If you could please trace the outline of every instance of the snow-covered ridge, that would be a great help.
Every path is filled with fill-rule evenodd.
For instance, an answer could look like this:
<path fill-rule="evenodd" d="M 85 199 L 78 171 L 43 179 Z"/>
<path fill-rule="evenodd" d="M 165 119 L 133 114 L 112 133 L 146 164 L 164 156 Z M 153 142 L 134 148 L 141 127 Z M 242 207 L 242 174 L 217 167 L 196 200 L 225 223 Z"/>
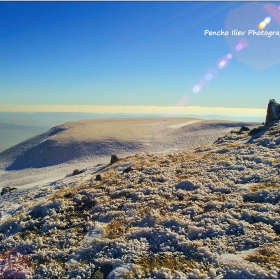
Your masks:
<path fill-rule="evenodd" d="M 103 164 L 88 168 L 84 173 L 66 178 L 34 188 L 13 191 L 0 198 L 1 219 L 0 224 L 0 272 L 2 277 L 63 278 L 231 278 L 279 278 L 280 256 L 280 216 L 279 209 L 280 191 L 279 184 L 280 124 L 276 121 L 267 126 L 261 127 L 256 133 L 232 131 L 214 143 L 175 152 L 156 153 L 144 152 L 126 157 L 111 165 Z M 101 182 L 95 180 L 97 174 L 102 176 Z"/>
<path fill-rule="evenodd" d="M 233 129 L 238 128 L 242 125 L 249 125 L 251 128 L 257 124 L 251 123 L 242 123 L 226 121 L 208 121 L 184 118 L 152 118 L 146 119 L 100 119 L 71 122 L 55 127 L 48 131 L 25 141 L 1 153 L 0 154 L 0 188 L 8 186 L 23 188 L 49 181 L 50 183 L 54 179 L 63 178 L 75 168 L 83 169 L 101 163 L 106 163 L 112 154 L 116 154 L 121 157 L 129 156 L 141 152 L 156 152 L 180 150 L 185 149 L 199 145 L 212 143 L 218 138 Z M 175 130 L 169 127 L 174 125 L 179 127 Z"/>

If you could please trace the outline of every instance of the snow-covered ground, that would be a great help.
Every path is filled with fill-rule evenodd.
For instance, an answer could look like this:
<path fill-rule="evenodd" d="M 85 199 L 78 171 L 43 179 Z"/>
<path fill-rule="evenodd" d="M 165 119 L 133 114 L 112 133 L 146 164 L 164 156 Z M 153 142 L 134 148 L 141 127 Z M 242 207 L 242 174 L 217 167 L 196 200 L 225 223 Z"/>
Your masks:
<path fill-rule="evenodd" d="M 1 153 L 0 154 L 0 188 L 8 186 L 12 187 L 23 188 L 37 185 L 63 178 L 72 172 L 75 168 L 82 169 L 101 163 L 108 163 L 112 154 L 123 157 L 135 154 L 141 152 L 153 152 L 172 151 L 190 148 L 202 144 L 209 144 L 214 142 L 217 138 L 222 136 L 231 130 L 240 127 L 242 123 L 227 121 L 206 121 L 198 119 L 178 118 L 142 118 L 137 119 L 100 119 L 71 122 L 55 127 L 44 133 L 27 140 Z M 247 123 L 246 125 L 256 126 L 256 124 Z"/>
<path fill-rule="evenodd" d="M 175 129 L 178 128 L 183 127 L 187 125 L 189 125 L 200 121 L 202 120 L 192 120 L 194 121 L 190 121 L 182 123 L 181 123 L 174 125 L 168 126 Z"/>
<path fill-rule="evenodd" d="M 206 132 L 213 133 L 221 132 L 221 122 L 198 122 L 177 128 L 173 139 L 174 129 L 166 127 L 180 123 L 167 124 L 163 121 L 158 123 L 159 128 L 163 126 L 167 140 L 174 139 L 165 152 L 160 152 L 160 145 L 154 140 L 155 151 L 144 151 L 124 157 L 112 165 L 106 162 L 88 165 L 85 172 L 75 176 L 67 176 L 61 179 L 35 187 L 13 191 L 0 197 L 0 276 L 4 278 L 19 278 L 23 277 L 42 278 L 280 278 L 280 214 L 279 210 L 280 190 L 279 186 L 280 123 L 275 122 L 251 136 L 248 132 L 236 133 L 233 124 L 223 123 L 228 133 L 223 135 L 201 145 L 193 140 L 195 145 L 176 146 L 176 139 L 194 139 Z M 101 181 L 96 181 L 96 175 L 101 175 Z M 11 170 L 7 172 L 21 172 L 18 170 Z M 172 130 L 169 137 L 168 129 Z"/>

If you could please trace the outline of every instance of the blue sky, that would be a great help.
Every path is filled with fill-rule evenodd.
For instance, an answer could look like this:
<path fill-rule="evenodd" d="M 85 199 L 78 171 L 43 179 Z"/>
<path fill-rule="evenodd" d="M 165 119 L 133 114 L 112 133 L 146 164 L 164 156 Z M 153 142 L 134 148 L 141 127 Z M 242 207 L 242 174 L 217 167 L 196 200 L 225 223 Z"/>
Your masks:
<path fill-rule="evenodd" d="M 248 4 L 244 2 L 9 2 L 0 2 L 0 94 L 1 104 L 9 105 L 77 105 L 110 106 L 197 106 L 243 108 L 265 108 L 269 99 L 274 98 L 280 102 L 279 81 L 280 66 L 278 62 L 263 69 L 258 68 L 238 59 L 238 55 L 224 36 L 204 36 L 204 30 L 223 30 L 237 26 L 245 30 L 249 26 L 242 15 L 242 8 Z M 256 53 L 251 60 L 259 60 L 267 54 L 272 55 L 272 59 L 279 57 L 278 52 L 271 52 L 272 44 L 278 44 L 279 37 L 271 38 L 262 36 L 262 55 Z M 249 17 L 258 30 L 257 23 L 262 21 L 264 16 L 269 14 L 268 10 L 261 11 L 263 3 L 259 3 L 257 7 L 249 6 Z M 217 76 L 205 84 L 199 92 L 195 93 L 193 89 L 195 85 L 204 79 L 209 69 L 216 70 Z M 234 55 L 224 69 L 217 69 L 217 60 L 230 53 Z M 269 25 L 271 30 L 280 30 L 277 12 Z M 242 55 L 250 57 L 250 46 L 254 44 L 249 41 L 249 45 Z"/>

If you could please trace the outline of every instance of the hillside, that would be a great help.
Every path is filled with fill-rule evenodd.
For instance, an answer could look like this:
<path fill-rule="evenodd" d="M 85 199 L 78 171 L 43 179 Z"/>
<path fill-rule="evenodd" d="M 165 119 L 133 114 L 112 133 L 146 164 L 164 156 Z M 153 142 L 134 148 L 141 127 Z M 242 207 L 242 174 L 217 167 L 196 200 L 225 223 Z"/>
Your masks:
<path fill-rule="evenodd" d="M 255 130 L 228 133 L 213 143 L 178 151 L 170 151 L 163 153 L 143 152 L 123 158 L 113 164 L 99 164 L 88 168 L 82 174 L 71 176 L 37 187 L 13 191 L 4 195 L 0 199 L 1 220 L 0 225 L 0 276 L 6 278 L 168 278 L 280 278 L 280 217 L 279 208 L 280 190 L 279 185 L 280 121 L 274 121 Z M 182 126 L 176 129 L 187 129 Z"/>
<path fill-rule="evenodd" d="M 71 173 L 74 169 L 86 169 L 99 163 L 102 164 L 108 162 L 112 154 L 116 154 L 120 157 L 126 157 L 141 152 L 155 152 L 172 151 L 186 149 L 202 144 L 209 144 L 214 142 L 218 138 L 229 132 L 233 129 L 239 129 L 243 124 L 253 128 L 257 123 L 245 123 L 226 121 L 207 121 L 199 119 L 179 118 L 142 118 L 138 119 L 104 119 L 86 120 L 66 123 L 55 127 L 41 134 L 31 138 L 0 153 L 0 188 L 8 186 L 13 187 L 18 187 L 31 186 L 53 181 L 64 177 Z"/>

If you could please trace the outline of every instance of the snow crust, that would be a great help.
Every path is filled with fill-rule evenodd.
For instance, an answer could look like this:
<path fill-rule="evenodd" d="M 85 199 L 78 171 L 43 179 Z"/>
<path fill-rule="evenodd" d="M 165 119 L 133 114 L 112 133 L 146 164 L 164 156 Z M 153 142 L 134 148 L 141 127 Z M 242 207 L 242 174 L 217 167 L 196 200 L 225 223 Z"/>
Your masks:
<path fill-rule="evenodd" d="M 99 164 L 88 166 L 84 173 L 74 176 L 70 176 L 39 186 L 16 190 L 4 195 L 0 199 L 0 276 L 35 278 L 243 278 L 280 278 L 280 214 L 279 210 L 280 192 L 279 176 L 280 132 L 280 124 L 275 122 L 263 128 L 259 133 L 252 136 L 247 133 L 228 133 L 213 144 L 206 144 L 176 151 L 156 152 L 142 152 L 127 156 L 112 164 Z M 102 181 L 94 180 L 97 174 L 101 175 Z M 127 167 L 131 167 L 130 172 L 123 172 Z"/>
<path fill-rule="evenodd" d="M 170 128 L 174 128 L 174 129 L 183 127 L 187 125 L 189 125 L 200 121 L 202 120 L 192 120 L 194 121 L 190 121 L 174 125 L 169 126 Z"/>

